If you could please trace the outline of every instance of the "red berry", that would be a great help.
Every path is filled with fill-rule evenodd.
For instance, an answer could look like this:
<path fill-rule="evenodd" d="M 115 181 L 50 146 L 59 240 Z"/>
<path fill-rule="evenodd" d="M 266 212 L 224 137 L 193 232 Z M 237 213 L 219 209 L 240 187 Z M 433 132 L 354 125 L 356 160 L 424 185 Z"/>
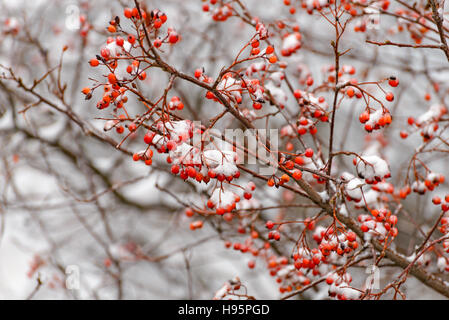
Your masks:
<path fill-rule="evenodd" d="M 153 43 L 154 47 L 159 48 L 162 44 L 162 40 L 160 38 L 156 38 L 158 39 L 155 39 Z"/>
<path fill-rule="evenodd" d="M 89 64 L 93 67 L 95 67 L 99 65 L 99 61 L 96 59 L 91 59 L 89 62 Z"/>
<path fill-rule="evenodd" d="M 400 134 L 400 136 L 402 139 L 406 139 L 408 137 L 408 133 L 405 131 L 401 131 Z"/>
<path fill-rule="evenodd" d="M 346 239 L 351 242 L 355 241 L 356 239 L 356 234 L 353 232 L 348 232 L 346 235 Z"/>
<path fill-rule="evenodd" d="M 179 173 L 180 169 L 178 165 L 173 165 L 171 169 L 171 172 L 176 175 L 177 174 Z"/>
<path fill-rule="evenodd" d="M 130 44 L 134 44 L 136 39 L 135 40 L 135 36 L 133 35 L 129 35 L 128 37 L 128 41 Z"/>
<path fill-rule="evenodd" d="M 351 87 L 349 88 L 348 88 L 346 92 L 348 96 L 352 98 L 355 94 L 355 92 L 353 88 Z"/>
<path fill-rule="evenodd" d="M 197 77 L 197 79 L 201 77 L 202 73 L 202 70 L 200 69 L 196 69 L 194 75 L 196 79 Z"/>
<path fill-rule="evenodd" d="M 299 156 L 295 157 L 295 160 L 294 160 L 296 164 L 301 166 L 305 164 L 305 161 L 303 157 Z"/>
<path fill-rule="evenodd" d="M 156 29 L 160 28 L 162 25 L 162 21 L 160 19 L 156 19 L 154 22 L 154 24 L 153 24 Z"/>
<path fill-rule="evenodd" d="M 306 85 L 308 86 L 312 86 L 314 82 L 313 78 L 309 76 L 306 80 Z"/>
<path fill-rule="evenodd" d="M 309 148 L 305 150 L 305 156 L 309 158 L 310 158 L 312 157 L 314 153 L 313 149 Z"/>
<path fill-rule="evenodd" d="M 103 58 L 108 59 L 110 55 L 110 50 L 107 48 L 103 48 L 100 53 Z"/>
<path fill-rule="evenodd" d="M 155 134 L 152 132 L 147 133 L 144 137 L 144 142 L 147 144 L 151 144 L 154 136 Z"/>
<path fill-rule="evenodd" d="M 274 227 L 274 223 L 271 221 L 267 221 L 266 224 L 266 228 L 268 229 L 272 229 Z"/>
<path fill-rule="evenodd" d="M 253 104 L 253 108 L 256 110 L 260 110 L 262 108 L 262 104 L 256 102 L 254 103 Z"/>
<path fill-rule="evenodd" d="M 134 132 L 137 128 L 136 124 L 133 122 L 128 125 L 128 129 L 130 132 Z"/>
<path fill-rule="evenodd" d="M 132 17 L 132 10 L 129 8 L 125 8 L 124 11 L 124 16 L 129 19 Z"/>
<path fill-rule="evenodd" d="M 441 198 L 437 196 L 434 196 L 432 199 L 433 204 L 437 205 L 441 204 Z"/>
<path fill-rule="evenodd" d="M 142 81 L 146 79 L 146 73 L 147 72 L 143 71 L 138 75 L 138 78 Z"/>
<path fill-rule="evenodd" d="M 108 75 L 108 79 L 109 83 L 114 84 L 118 81 L 117 80 L 115 74 L 111 73 Z"/>
<path fill-rule="evenodd" d="M 368 112 L 363 112 L 361 115 L 360 113 L 359 120 L 361 123 L 365 123 L 369 120 L 370 116 Z"/>
<path fill-rule="evenodd" d="M 296 170 L 292 173 L 294 174 L 292 175 L 295 180 L 300 180 L 302 177 L 302 172 L 300 170 Z"/>
<path fill-rule="evenodd" d="M 395 78 L 390 78 L 389 81 L 389 85 L 393 87 L 397 87 L 399 83 L 399 82 L 400 81 Z"/>
<path fill-rule="evenodd" d="M 251 44 L 252 47 L 255 48 L 259 47 L 259 43 L 260 44 L 258 40 L 256 39 L 252 41 Z"/>
<path fill-rule="evenodd" d="M 171 44 L 175 44 L 179 39 L 179 37 L 177 33 L 173 32 L 171 33 L 170 33 L 169 37 L 169 41 Z"/>
<path fill-rule="evenodd" d="M 116 39 L 116 44 L 120 46 L 123 46 L 124 42 L 124 39 L 122 37 L 118 36 Z"/>
<path fill-rule="evenodd" d="M 394 96 L 393 93 L 389 92 L 386 94 L 386 100 L 390 102 L 394 100 Z"/>

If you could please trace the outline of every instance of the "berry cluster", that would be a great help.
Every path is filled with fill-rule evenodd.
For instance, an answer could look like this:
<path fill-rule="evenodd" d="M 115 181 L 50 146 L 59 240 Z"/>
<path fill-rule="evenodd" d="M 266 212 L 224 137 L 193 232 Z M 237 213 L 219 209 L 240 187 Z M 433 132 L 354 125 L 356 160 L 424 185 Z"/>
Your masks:
<path fill-rule="evenodd" d="M 442 118 L 447 112 L 447 108 L 443 105 L 435 104 L 430 106 L 429 110 L 416 119 L 410 116 L 407 120 L 408 125 L 413 129 L 420 132 L 424 142 L 431 140 L 437 132 L 439 128 L 439 122 Z M 401 131 L 400 134 L 402 138 L 408 138 L 409 133 L 405 131 Z"/>
<path fill-rule="evenodd" d="M 352 281 L 352 276 L 346 272 L 340 275 L 336 273 L 330 274 L 326 279 L 326 283 L 330 286 L 328 292 L 330 297 L 334 297 L 339 300 L 354 300 L 358 299 L 361 295 L 361 291 L 357 290 L 350 286 L 350 284 Z"/>
<path fill-rule="evenodd" d="M 358 216 L 358 220 L 361 224 L 361 230 L 365 233 L 370 237 L 372 236 L 376 238 L 380 241 L 386 241 L 390 235 L 394 239 L 398 233 L 398 229 L 396 228 L 397 220 L 398 222 L 397 216 L 391 214 L 391 211 L 385 208 L 371 210 L 371 215 L 362 214 Z"/>
<path fill-rule="evenodd" d="M 316 241 L 319 246 L 319 250 L 322 255 L 321 260 L 324 261 L 328 257 L 334 252 L 340 256 L 351 253 L 354 250 L 358 248 L 358 243 L 356 240 L 356 234 L 352 231 L 338 235 L 333 227 L 325 228 L 321 226 L 316 228 L 312 238 Z M 315 259 L 315 264 L 318 265 L 319 264 L 319 260 Z M 317 257 L 316 255 L 313 257 Z"/>
<path fill-rule="evenodd" d="M 387 126 L 392 122 L 392 118 L 389 112 L 381 109 L 380 109 L 372 113 L 365 111 L 359 115 L 359 120 L 363 125 L 364 123 L 364 127 L 367 132 L 371 132 L 374 130 L 378 130 L 382 128 L 383 127 Z"/>
<path fill-rule="evenodd" d="M 386 178 L 391 177 L 390 171 L 387 162 L 376 155 L 371 155 L 369 156 L 362 156 L 358 158 L 354 158 L 353 164 L 356 166 L 356 170 L 359 177 L 365 179 L 365 182 L 369 184 L 376 184 Z"/>

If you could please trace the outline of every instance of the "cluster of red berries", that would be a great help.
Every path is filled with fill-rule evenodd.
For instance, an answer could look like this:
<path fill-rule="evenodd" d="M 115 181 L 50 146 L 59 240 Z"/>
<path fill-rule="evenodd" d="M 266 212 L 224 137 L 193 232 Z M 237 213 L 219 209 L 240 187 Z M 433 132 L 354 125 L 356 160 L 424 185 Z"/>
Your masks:
<path fill-rule="evenodd" d="M 193 231 L 197 229 L 201 229 L 203 226 L 203 222 L 200 220 L 196 221 L 195 221 L 191 223 L 190 222 L 189 229 Z"/>
<path fill-rule="evenodd" d="M 443 105 L 434 104 L 430 106 L 429 110 L 423 114 L 417 119 L 410 117 L 407 120 L 407 124 L 411 127 L 417 129 L 422 137 L 424 142 L 426 142 L 433 138 L 439 127 L 438 123 L 445 114 L 447 114 L 447 108 Z M 400 135 L 403 139 L 407 138 L 409 134 L 405 131 L 401 131 Z"/>
<path fill-rule="evenodd" d="M 200 163 L 184 163 L 181 158 L 181 162 L 177 164 L 173 164 L 171 168 L 171 172 L 175 175 L 180 174 L 180 177 L 184 180 L 191 178 L 199 182 L 203 181 L 207 184 L 211 179 L 215 179 L 220 182 L 226 181 L 230 182 L 234 179 L 238 179 L 240 176 L 240 171 L 236 170 L 233 174 L 218 173 L 213 169 L 210 168 L 206 170 L 206 175 L 203 168 L 207 168 Z M 243 194 L 245 194 L 245 198 L 251 198 L 251 193 L 247 192 Z M 171 149 L 170 140 L 167 144 L 167 151 Z M 170 158 L 166 161 L 170 163 L 173 160 Z M 214 205 L 211 206 L 207 205 L 212 209 Z"/>
<path fill-rule="evenodd" d="M 213 193 L 212 197 L 207 202 L 207 207 L 210 209 L 216 208 L 216 214 L 219 215 L 224 215 L 225 213 L 229 213 L 236 208 L 236 204 L 241 201 L 240 200 L 240 196 L 239 196 L 229 191 L 225 191 L 231 195 L 226 197 L 226 202 L 224 199 L 220 199 L 221 197 L 225 198 L 224 193 L 225 195 L 224 191 L 223 194 L 220 189 L 217 188 L 214 192 L 215 193 L 217 192 L 221 193 L 219 197 L 215 197 L 219 199 L 214 199 L 214 195 Z"/>
<path fill-rule="evenodd" d="M 149 148 L 148 148 L 144 151 L 134 153 L 132 157 L 134 161 L 144 161 L 146 165 L 151 165 L 152 163 L 153 151 Z"/>
<path fill-rule="evenodd" d="M 420 180 L 416 180 L 412 183 L 411 188 L 412 191 L 421 195 L 425 194 L 427 190 L 432 191 L 439 185 L 439 184 L 444 182 L 445 178 L 443 175 L 433 173 L 429 173 L 424 181 Z"/>
<path fill-rule="evenodd" d="M 21 26 L 17 18 L 13 17 L 9 17 L 5 19 L 3 24 L 2 33 L 5 35 L 9 35 L 16 36 L 19 32 L 21 30 Z"/>
<path fill-rule="evenodd" d="M 182 110 L 184 108 L 184 104 L 181 101 L 179 97 L 175 96 L 173 96 L 170 101 L 168 105 L 169 109 L 172 110 Z"/>
<path fill-rule="evenodd" d="M 79 18 L 80 24 L 80 29 L 79 33 L 81 37 L 86 38 L 87 38 L 89 32 L 92 28 L 92 26 L 87 20 L 86 16 L 83 14 L 81 14 Z"/>
<path fill-rule="evenodd" d="M 310 279 L 301 271 L 295 270 L 294 266 L 288 263 L 288 259 L 282 256 L 280 257 L 273 255 L 267 257 L 267 267 L 271 276 L 276 277 L 276 282 L 280 284 L 279 289 L 280 293 L 291 292 L 294 288 L 299 290 L 303 286 L 310 284 Z"/>
<path fill-rule="evenodd" d="M 132 75 L 137 75 L 138 79 L 142 81 L 146 79 L 146 72 L 142 70 L 139 69 L 140 62 L 138 60 L 134 60 L 131 64 L 127 66 L 127 72 Z"/>
<path fill-rule="evenodd" d="M 370 211 L 372 215 L 359 215 L 358 220 L 361 224 L 361 228 L 362 232 L 367 233 L 369 232 L 376 237 L 381 241 L 386 240 L 387 236 L 396 237 L 398 233 L 398 229 L 396 227 L 398 220 L 396 215 L 392 215 L 391 211 L 382 207 L 381 209 L 374 209 Z"/>
<path fill-rule="evenodd" d="M 302 171 L 295 168 L 295 165 L 301 166 L 305 164 L 304 156 L 307 158 L 312 158 L 314 153 L 313 149 L 309 148 L 305 150 L 304 154 L 295 156 L 293 160 L 292 160 L 291 156 L 281 156 L 279 160 L 279 165 L 287 170 L 289 174 L 285 173 L 280 177 L 274 175 L 269 178 L 267 182 L 267 186 L 271 187 L 275 186 L 277 188 L 289 182 L 290 180 L 290 176 L 297 180 L 302 179 L 303 175 Z"/>
<path fill-rule="evenodd" d="M 220 6 L 215 8 L 211 11 L 211 9 L 208 3 L 204 3 L 202 6 L 202 9 L 204 12 L 212 12 L 212 18 L 213 20 L 218 22 L 222 22 L 226 21 L 229 17 L 233 16 L 233 11 L 232 4 L 230 3 L 224 3 L 220 0 Z M 218 0 L 209 0 L 211 6 L 217 4 Z"/>
<path fill-rule="evenodd" d="M 322 260 L 325 261 L 326 257 L 330 256 L 333 251 L 340 256 L 351 253 L 354 250 L 358 248 L 358 243 L 356 240 L 356 234 L 351 231 L 346 233 L 338 235 L 333 227 L 325 228 L 321 226 L 316 229 L 313 235 L 313 239 L 317 242 L 319 250 L 322 255 Z"/>
<path fill-rule="evenodd" d="M 319 271 L 317 268 L 321 262 L 325 260 L 325 256 L 321 253 L 319 249 L 315 248 L 309 251 L 303 248 L 299 248 L 297 252 L 293 254 L 294 265 L 297 270 L 304 269 L 304 271 L 311 270 L 313 275 L 320 275 Z"/>
<path fill-rule="evenodd" d="M 355 79 L 351 78 L 351 76 L 355 75 L 356 71 L 355 67 L 351 65 L 344 65 L 342 66 L 341 66 L 338 73 L 339 81 L 339 82 L 343 83 L 349 81 L 352 85 L 357 85 L 358 81 Z M 322 69 L 324 77 L 328 80 L 326 81 L 330 83 L 335 83 L 336 78 L 335 77 L 335 66 L 334 64 L 323 67 L 323 69 Z M 350 86 L 347 90 L 352 89 L 354 88 Z M 352 92 L 356 92 L 353 89 Z"/>
<path fill-rule="evenodd" d="M 444 234 L 447 235 L 449 234 L 449 217 L 446 213 L 445 216 L 442 217 L 440 221 L 439 231 Z M 443 247 L 447 254 L 448 252 L 449 254 L 449 239 L 447 239 L 443 241 Z M 446 259 L 446 271 L 449 271 L 449 262 L 448 264 Z M 446 203 L 446 207 L 449 207 L 448 203 L 447 205 Z M 446 210 L 445 210 L 446 212 L 448 211 Z"/>
<path fill-rule="evenodd" d="M 257 110 L 262 108 L 262 104 L 265 102 L 264 95 L 265 90 L 258 79 L 250 79 L 246 78 L 241 80 L 238 80 L 232 77 L 231 73 L 226 73 L 222 78 L 220 82 L 217 87 L 217 90 L 225 96 L 227 100 L 239 104 L 241 104 L 243 100 L 242 96 L 244 93 L 248 93 L 251 99 L 253 108 Z M 205 97 L 214 101 L 221 103 L 221 101 L 217 98 L 213 92 L 208 91 Z"/>
<path fill-rule="evenodd" d="M 382 128 L 391 124 L 392 120 L 391 114 L 387 111 L 381 110 L 379 110 L 375 112 L 370 114 L 370 113 L 366 111 L 360 114 L 359 119 L 360 122 L 365 125 L 364 127 L 367 132 L 371 132 L 374 130 L 378 130 Z"/>
<path fill-rule="evenodd" d="M 97 104 L 97 109 L 103 109 L 108 107 L 113 103 L 117 109 L 124 107 L 123 104 L 127 102 L 127 97 L 124 95 L 127 90 L 126 84 L 133 82 L 135 79 L 144 80 L 147 78 L 146 72 L 140 69 L 141 62 L 136 58 L 126 67 L 126 71 L 134 77 L 131 79 L 119 79 L 115 71 L 116 71 L 120 57 L 128 57 L 122 61 L 131 60 L 130 53 L 136 43 L 136 37 L 131 34 L 126 34 L 122 29 L 120 25 L 120 18 L 117 16 L 109 22 L 107 29 L 109 32 L 117 35 L 109 37 L 106 42 L 106 46 L 102 48 L 99 55 L 89 61 L 89 63 L 92 67 L 96 67 L 103 63 L 109 70 L 107 77 L 107 83 L 103 85 L 105 93 L 102 98 Z M 142 19 L 146 25 L 158 29 L 161 25 L 167 21 L 167 16 L 159 10 L 153 10 L 148 16 L 145 10 L 136 8 L 124 8 L 124 14 L 125 18 L 132 19 L 136 25 Z M 174 30 L 169 28 L 166 40 L 171 43 L 175 43 L 180 39 Z M 90 99 L 94 90 L 98 85 L 92 88 L 85 87 L 82 91 L 86 96 L 86 99 Z M 116 130 L 120 133 L 121 129 Z M 132 125 L 130 125 L 130 132 L 131 130 Z M 126 36 L 122 37 L 123 33 Z M 179 103 L 177 105 L 179 109 Z"/>
<path fill-rule="evenodd" d="M 449 218 L 447 215 L 440 220 L 441 227 L 440 225 L 439 230 L 440 232 L 445 234 L 449 232 Z M 448 252 L 449 254 L 449 248 L 446 248 Z"/>
<path fill-rule="evenodd" d="M 315 10 L 316 11 L 320 12 L 325 8 L 329 7 L 330 5 L 335 3 L 335 0 L 301 0 L 301 7 L 306 10 L 309 15 L 313 14 Z"/>
<path fill-rule="evenodd" d="M 288 57 L 294 54 L 301 48 L 302 44 L 300 40 L 302 39 L 301 33 L 297 32 L 292 32 L 294 33 L 285 33 L 283 36 L 283 41 L 281 49 L 281 55 L 285 57 Z"/>
<path fill-rule="evenodd" d="M 317 129 L 314 122 L 312 120 L 305 118 L 307 117 L 302 116 L 298 121 L 297 127 L 297 131 L 299 135 L 304 135 L 308 132 L 312 135 L 313 135 L 317 133 Z"/>
<path fill-rule="evenodd" d="M 213 79 L 205 74 L 204 68 L 202 69 L 199 68 L 194 71 L 194 77 L 199 80 L 203 81 L 205 83 L 212 83 L 213 81 Z"/>
<path fill-rule="evenodd" d="M 339 275 L 335 273 L 330 274 L 326 279 L 326 283 L 330 286 L 328 292 L 329 296 L 338 300 L 355 300 L 360 298 L 361 292 L 358 290 L 351 287 L 350 284 L 352 281 L 352 276 L 347 272 Z"/>
<path fill-rule="evenodd" d="M 401 199 L 406 199 L 409 194 L 410 196 L 412 189 L 411 191 L 411 187 L 408 185 L 405 186 L 399 190 L 398 195 Z"/>
<path fill-rule="evenodd" d="M 425 19 L 418 13 L 413 10 L 403 9 L 405 8 L 400 8 L 395 10 L 395 14 L 399 16 L 404 17 L 404 19 L 398 19 L 397 32 L 402 32 L 407 30 L 409 34 L 411 39 L 417 44 L 421 44 L 423 39 L 426 35 L 429 30 L 430 29 L 425 26 L 429 24 L 426 19 Z M 419 26 L 416 24 L 410 21 L 419 21 Z"/>
<path fill-rule="evenodd" d="M 236 242 L 232 243 L 231 241 L 225 241 L 225 248 L 229 249 L 231 248 L 236 251 L 240 251 L 242 253 L 250 253 L 253 257 L 264 256 L 270 248 L 270 244 L 266 241 L 262 247 L 257 246 L 255 241 L 259 236 L 256 230 L 252 230 L 249 237 L 242 242 Z M 251 269 L 254 268 L 255 264 L 253 260 L 250 260 L 253 262 L 248 265 Z M 242 228 L 238 228 L 240 233 L 244 233 L 246 229 Z"/>
<path fill-rule="evenodd" d="M 381 158 L 377 156 L 373 155 L 374 156 L 366 156 L 358 158 L 353 158 L 353 163 L 356 167 L 357 173 L 359 177 L 365 179 L 366 184 L 371 184 L 375 185 L 379 183 L 384 181 L 384 179 L 390 178 L 391 174 L 387 162 Z"/>
<path fill-rule="evenodd" d="M 387 182 L 383 180 L 375 185 L 372 186 L 372 189 L 378 192 L 383 192 L 389 194 L 393 194 L 395 189 L 393 185 L 393 184 Z"/>
<path fill-rule="evenodd" d="M 318 119 L 323 122 L 327 122 L 329 118 L 327 113 L 328 105 L 324 97 L 320 96 L 321 97 L 316 97 L 311 93 L 305 92 L 298 89 L 294 91 L 294 95 L 298 102 L 303 108 L 302 116 L 309 118 L 314 118 Z M 314 80 L 310 77 L 308 77 L 309 80 Z"/>
<path fill-rule="evenodd" d="M 441 205 L 441 210 L 445 212 L 449 211 L 449 195 L 446 195 L 443 202 L 441 198 L 437 196 L 434 196 L 432 199 L 433 204 L 436 205 Z M 442 233 L 446 233 L 445 231 L 441 231 Z"/>

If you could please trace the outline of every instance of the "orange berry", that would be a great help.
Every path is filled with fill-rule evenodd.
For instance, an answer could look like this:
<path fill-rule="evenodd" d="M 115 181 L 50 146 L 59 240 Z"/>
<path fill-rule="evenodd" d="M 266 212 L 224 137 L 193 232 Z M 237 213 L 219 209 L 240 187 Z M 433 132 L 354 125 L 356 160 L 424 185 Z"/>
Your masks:
<path fill-rule="evenodd" d="M 116 27 L 112 25 L 109 25 L 107 29 L 110 33 L 115 33 L 116 31 Z"/>
<path fill-rule="evenodd" d="M 386 94 L 386 100 L 390 102 L 394 100 L 394 96 L 393 93 L 389 92 Z"/>
<path fill-rule="evenodd" d="M 98 60 L 94 58 L 95 59 L 91 59 L 89 62 L 89 64 L 93 67 L 95 67 L 99 65 L 99 61 Z"/>
<path fill-rule="evenodd" d="M 283 174 L 281 177 L 281 181 L 283 181 L 285 183 L 289 182 L 290 178 L 287 174 Z"/>
<path fill-rule="evenodd" d="M 353 88 L 351 87 L 349 88 L 348 88 L 346 92 L 348 96 L 352 98 L 354 96 L 355 92 Z"/>
<path fill-rule="evenodd" d="M 273 64 L 277 62 L 277 57 L 274 55 L 272 55 L 271 57 L 270 55 L 269 62 Z"/>
<path fill-rule="evenodd" d="M 299 170 L 295 170 L 293 173 L 293 178 L 296 180 L 300 180 L 302 177 L 302 172 Z"/>
<path fill-rule="evenodd" d="M 141 80 L 145 80 L 146 78 L 146 73 L 147 72 L 143 71 L 138 75 L 138 78 Z"/>
<path fill-rule="evenodd" d="M 108 79 L 109 83 L 114 84 L 118 81 L 117 80 L 115 74 L 111 73 L 108 75 Z"/>
<path fill-rule="evenodd" d="M 129 8 L 125 8 L 124 11 L 124 16 L 129 19 L 132 17 L 132 10 Z"/>

